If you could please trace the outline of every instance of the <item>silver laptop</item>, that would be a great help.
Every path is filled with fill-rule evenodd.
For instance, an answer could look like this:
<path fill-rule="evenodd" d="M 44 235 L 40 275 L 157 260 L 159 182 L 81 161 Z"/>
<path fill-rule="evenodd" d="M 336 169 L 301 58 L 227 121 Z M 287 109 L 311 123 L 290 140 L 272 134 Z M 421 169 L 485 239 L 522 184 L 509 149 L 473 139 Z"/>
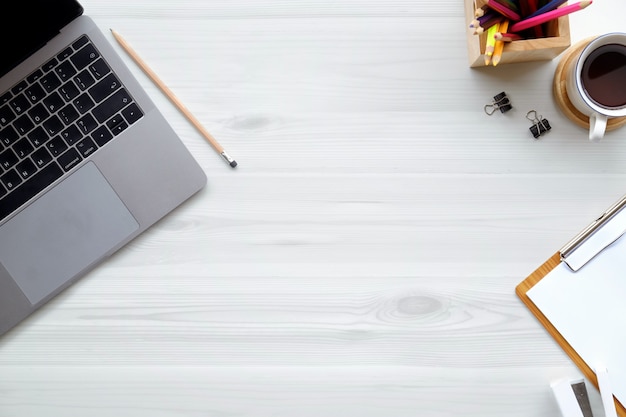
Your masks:
<path fill-rule="evenodd" d="M 0 336 L 87 272 L 202 188 L 207 183 L 204 173 L 134 78 L 103 35 L 75 0 L 2 0 L 0 11 L 3 21 L 12 24 L 0 26 Z"/>

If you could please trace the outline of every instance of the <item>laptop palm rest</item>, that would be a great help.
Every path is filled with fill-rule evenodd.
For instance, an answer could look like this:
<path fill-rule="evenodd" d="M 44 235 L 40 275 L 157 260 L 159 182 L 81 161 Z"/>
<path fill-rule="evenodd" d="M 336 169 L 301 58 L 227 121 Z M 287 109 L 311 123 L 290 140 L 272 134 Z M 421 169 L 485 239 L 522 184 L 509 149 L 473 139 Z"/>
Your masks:
<path fill-rule="evenodd" d="M 31 303 L 36 304 L 107 253 L 137 229 L 139 225 L 93 162 L 89 162 L 22 211 L 0 228 L 0 262 L 9 273 Z"/>

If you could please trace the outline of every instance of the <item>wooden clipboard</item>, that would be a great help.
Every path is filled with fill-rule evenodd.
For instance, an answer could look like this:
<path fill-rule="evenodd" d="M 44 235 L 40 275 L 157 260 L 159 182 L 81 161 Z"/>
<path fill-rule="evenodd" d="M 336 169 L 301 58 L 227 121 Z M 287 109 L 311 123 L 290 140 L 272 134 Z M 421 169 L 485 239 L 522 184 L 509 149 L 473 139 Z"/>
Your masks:
<path fill-rule="evenodd" d="M 545 262 L 516 287 L 516 293 L 521 300 L 534 315 L 583 373 L 586 378 L 593 383 L 596 388 L 598 388 L 598 383 L 596 375 L 546 317 L 534 304 L 527 294 L 530 289 L 561 263 L 561 253 L 557 252 Z M 617 413 L 620 417 L 626 417 L 626 408 L 614 397 L 614 402 L 616 407 Z"/>

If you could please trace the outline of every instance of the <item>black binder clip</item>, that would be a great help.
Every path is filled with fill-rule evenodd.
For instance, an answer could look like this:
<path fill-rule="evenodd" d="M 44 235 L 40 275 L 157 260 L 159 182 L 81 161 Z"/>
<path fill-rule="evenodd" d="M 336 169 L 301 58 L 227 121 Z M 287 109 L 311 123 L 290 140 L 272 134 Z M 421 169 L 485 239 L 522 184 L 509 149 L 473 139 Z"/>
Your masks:
<path fill-rule="evenodd" d="M 536 111 L 532 110 L 527 113 L 526 118 L 534 123 L 529 129 L 535 139 L 549 131 L 551 127 L 547 119 L 544 119 L 542 116 L 538 115 Z"/>
<path fill-rule="evenodd" d="M 497 95 L 493 97 L 493 104 L 488 104 L 484 106 L 484 110 L 487 115 L 492 115 L 499 109 L 501 113 L 505 113 L 512 109 L 512 105 L 511 105 L 510 101 L 505 92 L 502 92 Z"/>

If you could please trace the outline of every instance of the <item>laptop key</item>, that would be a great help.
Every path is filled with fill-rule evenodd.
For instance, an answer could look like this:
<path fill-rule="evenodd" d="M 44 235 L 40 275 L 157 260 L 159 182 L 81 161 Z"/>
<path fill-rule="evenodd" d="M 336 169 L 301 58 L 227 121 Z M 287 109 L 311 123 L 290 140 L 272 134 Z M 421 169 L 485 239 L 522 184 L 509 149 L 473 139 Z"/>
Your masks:
<path fill-rule="evenodd" d="M 79 116 L 79 114 L 76 110 L 72 105 L 73 104 L 68 104 L 68 105 L 61 109 L 58 114 L 63 122 L 66 124 L 64 125 L 69 125 L 75 121 Z"/>
<path fill-rule="evenodd" d="M 50 71 L 55 68 L 58 63 L 58 61 L 53 57 L 42 66 L 42 70 L 46 72 Z"/>
<path fill-rule="evenodd" d="M 110 129 L 112 133 L 116 136 L 123 132 L 127 127 L 128 129 L 128 124 L 124 121 L 122 121 L 114 127 Z"/>
<path fill-rule="evenodd" d="M 17 165 L 16 169 L 18 173 L 22 178 L 24 180 L 28 179 L 31 176 L 37 171 L 37 169 L 34 163 L 29 159 L 25 159 L 25 160 L 21 162 Z"/>
<path fill-rule="evenodd" d="M 92 109 L 95 104 L 91 98 L 87 93 L 83 93 L 83 94 L 76 98 L 73 102 L 74 105 L 78 111 L 82 114 L 83 114 Z"/>
<path fill-rule="evenodd" d="M 0 177 L 0 181 L 6 188 L 9 192 L 16 188 L 22 181 L 18 173 L 13 169 L 11 169 L 4 174 Z"/>
<path fill-rule="evenodd" d="M 48 93 L 50 93 L 55 90 L 55 89 L 61 85 L 61 82 L 57 76 L 54 72 L 49 72 L 40 79 L 41 84 Z"/>
<path fill-rule="evenodd" d="M 91 135 L 91 138 L 99 145 L 97 146 L 102 146 L 110 141 L 113 137 L 113 136 L 109 131 L 105 125 L 98 127 Z"/>
<path fill-rule="evenodd" d="M 90 73 L 89 70 L 85 69 L 78 74 L 74 77 L 74 80 L 78 86 L 81 90 L 85 90 L 90 87 L 96 82 L 94 78 Z"/>
<path fill-rule="evenodd" d="M 24 80 L 20 82 L 11 89 L 11 92 L 15 95 L 16 95 L 23 91 L 28 85 L 29 84 L 25 81 L 27 80 Z"/>
<path fill-rule="evenodd" d="M 42 87 L 38 84 L 33 84 L 32 86 L 28 87 L 25 91 L 25 93 L 28 99 L 34 104 L 42 100 L 46 95 L 46 93 Z"/>
<path fill-rule="evenodd" d="M 63 123 L 56 115 L 52 115 L 52 116 L 45 121 L 44 120 L 43 126 L 47 133 L 51 136 L 53 136 L 59 133 L 64 127 Z"/>
<path fill-rule="evenodd" d="M 130 105 L 122 111 L 122 114 L 126 120 L 129 124 L 133 124 L 143 116 L 143 114 L 137 105 L 137 104 L 133 103 Z"/>
<path fill-rule="evenodd" d="M 57 160 L 65 172 L 69 171 L 77 165 L 82 161 L 82 157 L 76 149 L 70 148 L 69 150 L 60 156 Z"/>
<path fill-rule="evenodd" d="M 64 151 L 68 149 L 68 147 L 64 141 L 60 136 L 56 136 L 47 143 L 46 146 L 48 150 L 52 155 L 54 157 L 56 157 L 63 153 Z"/>
<path fill-rule="evenodd" d="M 56 73 L 62 81 L 66 81 L 70 79 L 73 75 L 75 75 L 77 71 L 76 70 L 69 61 L 65 61 L 55 68 Z"/>
<path fill-rule="evenodd" d="M 11 126 L 8 126 L 0 130 L 0 142 L 2 142 L 5 146 L 9 146 L 19 139 L 19 136 L 15 129 Z"/>
<path fill-rule="evenodd" d="M 45 147 L 42 147 L 34 152 L 31 156 L 32 159 L 38 168 L 42 168 L 43 167 L 52 160 L 52 157 Z"/>
<path fill-rule="evenodd" d="M 51 163 L 33 175 L 13 192 L 8 194 L 0 200 L 0 219 L 2 219 L 14 211 L 63 175 L 61 168 L 55 163 Z"/>
<path fill-rule="evenodd" d="M 92 44 L 89 44 L 74 54 L 70 59 L 70 60 L 74 65 L 79 70 L 84 68 L 99 58 L 99 53 Z"/>
<path fill-rule="evenodd" d="M 112 72 L 92 87 L 88 91 L 90 95 L 97 104 L 117 90 L 121 85 L 120 81 L 117 78 Z"/>
<path fill-rule="evenodd" d="M 75 143 L 79 140 L 83 138 L 83 136 L 79 130 L 75 125 L 71 125 L 61 133 L 61 136 L 69 146 L 73 145 Z"/>
<path fill-rule="evenodd" d="M 100 79 L 106 75 L 111 71 L 106 62 L 102 59 L 98 59 L 98 60 L 93 63 L 94 64 L 89 65 L 89 69 L 91 73 L 96 79 Z"/>
<path fill-rule="evenodd" d="M 19 160 L 11 148 L 4 150 L 0 155 L 0 166 L 5 170 L 9 169 L 19 162 Z"/>
<path fill-rule="evenodd" d="M 106 123 L 107 127 L 112 131 L 118 125 L 125 122 L 125 121 L 121 115 L 122 114 L 116 114 L 116 115 L 109 119 Z"/>
<path fill-rule="evenodd" d="M 10 104 L 14 112 L 18 115 L 20 115 L 31 107 L 31 104 L 23 93 L 11 99 Z"/>
<path fill-rule="evenodd" d="M 25 137 L 20 140 L 14 144 L 13 149 L 19 159 L 23 159 L 31 153 L 34 149 L 32 145 L 29 140 Z"/>
<path fill-rule="evenodd" d="M 30 74 L 26 79 L 29 84 L 33 84 L 43 76 L 43 72 L 41 69 L 37 69 L 37 70 Z"/>
<path fill-rule="evenodd" d="M 85 158 L 86 158 L 98 149 L 96 145 L 91 138 L 87 137 L 86 138 L 80 141 L 76 146 L 77 150 L 80 152 L 84 159 Z"/>
<path fill-rule="evenodd" d="M 87 37 L 87 36 L 84 35 L 79 38 L 79 39 L 75 41 L 72 45 L 73 49 L 78 51 L 81 48 L 86 44 L 90 41 L 89 40 Z"/>
<path fill-rule="evenodd" d="M 72 55 L 73 51 L 71 47 L 68 47 L 56 56 L 59 61 L 62 61 L 66 59 L 70 56 Z"/>
<path fill-rule="evenodd" d="M 28 138 L 32 145 L 36 148 L 46 143 L 50 138 L 50 137 L 42 127 L 38 126 L 32 131 L 28 134 Z"/>
<path fill-rule="evenodd" d="M 29 132 L 29 131 L 35 127 L 34 123 L 31 120 L 27 114 L 24 114 L 14 122 L 14 126 L 18 134 L 22 135 L 22 136 Z"/>
<path fill-rule="evenodd" d="M 78 96 L 80 93 L 79 89 L 76 86 L 72 80 L 70 80 L 62 86 L 60 87 L 58 91 L 63 99 L 67 102 L 69 102 Z"/>
<path fill-rule="evenodd" d="M 85 135 L 89 134 L 91 132 L 98 127 L 98 123 L 96 121 L 90 114 L 87 114 L 84 116 L 76 122 L 76 124 L 81 132 Z"/>
<path fill-rule="evenodd" d="M 132 100 L 130 96 L 124 88 L 122 88 L 116 92 L 93 109 L 92 113 L 99 122 L 102 123 L 121 110 L 129 104 Z"/>
<path fill-rule="evenodd" d="M 13 96 L 12 95 L 10 91 L 8 91 L 0 95 L 0 105 L 8 103 L 9 99 Z"/>
<path fill-rule="evenodd" d="M 44 120 L 50 115 L 43 103 L 38 103 L 32 108 L 28 111 L 28 114 L 35 123 L 38 124 L 42 122 Z"/>
<path fill-rule="evenodd" d="M 5 126 L 7 125 L 14 120 L 16 116 L 15 115 L 8 104 L 5 105 L 1 107 L 0 108 L 0 126 Z"/>
<path fill-rule="evenodd" d="M 43 103 L 50 112 L 53 113 L 55 112 L 65 104 L 63 100 L 60 95 L 56 92 L 54 92 L 45 99 L 44 99 Z"/>

